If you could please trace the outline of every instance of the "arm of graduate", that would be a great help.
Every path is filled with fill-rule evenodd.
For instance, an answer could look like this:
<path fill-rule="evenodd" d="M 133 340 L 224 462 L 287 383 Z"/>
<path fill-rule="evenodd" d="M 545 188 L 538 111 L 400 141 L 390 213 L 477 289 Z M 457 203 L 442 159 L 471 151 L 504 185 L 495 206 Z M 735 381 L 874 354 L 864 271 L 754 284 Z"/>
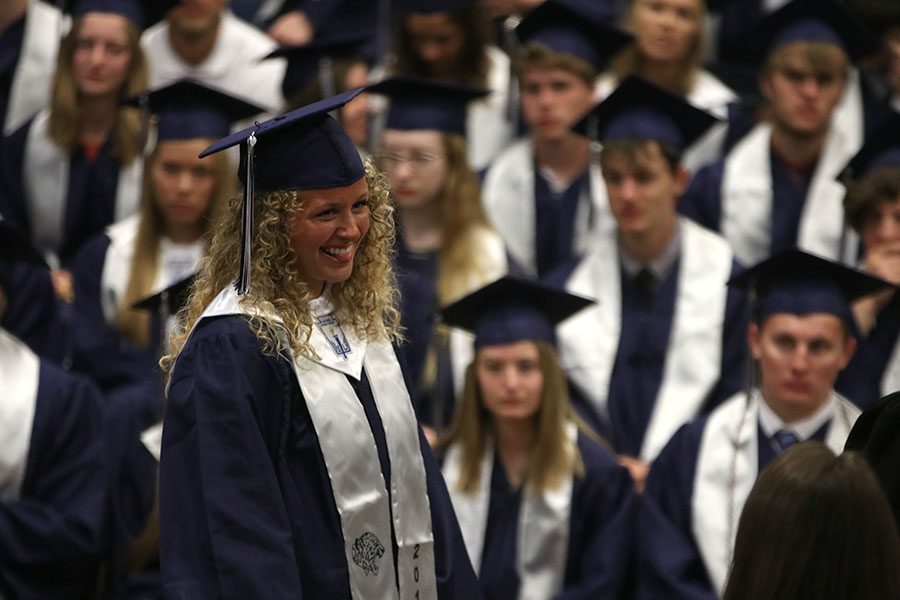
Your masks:
<path fill-rule="evenodd" d="M 618 464 L 613 456 L 584 435 L 579 433 L 579 445 L 585 465 L 585 477 L 576 479 L 573 492 L 571 532 L 564 589 L 554 600 L 569 600 L 622 597 L 626 574 L 632 564 L 636 526 L 637 502 L 631 477 L 626 469 Z"/>
<path fill-rule="evenodd" d="M 693 177 L 687 189 L 677 203 L 677 209 L 680 214 L 713 231 L 719 231 L 721 218 L 721 188 L 724 163 L 720 161 L 701 168 Z"/>
<path fill-rule="evenodd" d="M 104 512 L 104 483 L 101 456 L 101 397 L 99 391 L 85 378 L 74 376 L 51 364 L 42 362 L 40 368 L 40 380 L 25 476 L 18 499 L 0 502 L 0 565 L 39 568 L 49 572 L 87 573 L 99 556 Z"/>
<path fill-rule="evenodd" d="M 202 321 L 184 348 L 174 367 L 165 417 L 160 468 L 160 557 L 165 596 L 172 599 L 219 598 L 301 598 L 301 582 L 293 546 L 291 526 L 274 465 L 278 462 L 279 432 L 268 431 L 261 423 L 282 423 L 272 412 L 281 414 L 287 399 L 289 365 L 279 357 L 262 355 L 255 335 L 239 317 L 224 317 Z"/>
<path fill-rule="evenodd" d="M 68 333 L 61 322 L 56 298 L 50 276 L 50 272 L 45 268 L 22 263 L 10 263 L 0 262 L 0 290 L 4 295 L 7 302 L 6 311 L 0 310 L 0 327 L 11 333 L 31 348 L 36 354 L 55 363 L 62 362 L 64 345 L 59 340 Z"/>
<path fill-rule="evenodd" d="M 638 523 L 638 542 L 635 598 L 643 600 L 716 600 L 701 556 L 692 532 L 692 502 L 695 467 L 705 420 L 699 420 L 681 427 L 662 451 L 652 465 L 640 503 Z"/>

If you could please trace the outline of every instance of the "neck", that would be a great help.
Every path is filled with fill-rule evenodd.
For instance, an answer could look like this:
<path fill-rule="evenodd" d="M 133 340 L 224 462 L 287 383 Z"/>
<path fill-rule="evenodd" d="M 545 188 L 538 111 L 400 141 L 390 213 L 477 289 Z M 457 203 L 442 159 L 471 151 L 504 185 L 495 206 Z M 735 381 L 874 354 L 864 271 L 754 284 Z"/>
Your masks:
<path fill-rule="evenodd" d="M 166 231 L 165 235 L 173 242 L 179 244 L 187 244 L 195 242 L 200 239 L 203 233 L 200 225 L 180 225 L 170 224 L 166 226 Z"/>
<path fill-rule="evenodd" d="M 561 179 L 568 182 L 573 181 L 588 168 L 590 157 L 590 144 L 588 140 L 574 134 L 568 134 L 563 137 L 545 140 L 535 139 L 534 145 L 535 159 L 538 165 L 548 169 Z"/>
<path fill-rule="evenodd" d="M 683 93 L 685 85 L 684 80 L 684 67 L 678 62 L 644 62 L 641 66 L 641 75 L 653 83 L 662 87 L 678 93 Z"/>
<path fill-rule="evenodd" d="M 507 473 L 510 482 L 516 488 L 524 481 L 526 474 L 531 451 L 534 441 L 536 424 L 534 419 L 520 420 L 512 420 L 496 419 L 494 423 L 495 445 L 497 454 Z"/>
<path fill-rule="evenodd" d="M 183 33 L 170 26 L 168 30 L 169 41 L 173 51 L 183 62 L 191 66 L 197 66 L 206 60 L 211 54 L 216 42 L 219 29 L 218 25 L 201 34 L 193 35 Z"/>
<path fill-rule="evenodd" d="M 80 125 L 81 139 L 86 142 L 101 143 L 105 142 L 116 121 L 118 114 L 118 98 L 112 95 L 82 98 L 81 102 L 82 108 Z"/>
<path fill-rule="evenodd" d="M 410 208 L 398 208 L 398 216 L 404 243 L 409 250 L 423 252 L 438 250 L 442 246 L 443 237 L 441 212 L 437 202 L 429 202 L 423 206 Z"/>
<path fill-rule="evenodd" d="M 27 0 L 11 0 L 6 2 L 0 2 L 0 33 L 6 31 L 10 26 L 21 18 L 25 14 L 27 7 Z"/>
<path fill-rule="evenodd" d="M 677 224 L 677 216 L 673 214 L 666 221 L 653 230 L 644 232 L 627 232 L 619 231 L 619 240 L 622 246 L 629 253 L 640 263 L 645 265 L 662 253 L 673 238 Z"/>
<path fill-rule="evenodd" d="M 778 125 L 773 125 L 771 141 L 772 146 L 779 156 L 790 161 L 788 166 L 802 168 L 815 163 L 818 159 L 824 146 L 827 134 L 827 130 L 820 133 L 807 136 L 803 135 L 798 135 Z"/>

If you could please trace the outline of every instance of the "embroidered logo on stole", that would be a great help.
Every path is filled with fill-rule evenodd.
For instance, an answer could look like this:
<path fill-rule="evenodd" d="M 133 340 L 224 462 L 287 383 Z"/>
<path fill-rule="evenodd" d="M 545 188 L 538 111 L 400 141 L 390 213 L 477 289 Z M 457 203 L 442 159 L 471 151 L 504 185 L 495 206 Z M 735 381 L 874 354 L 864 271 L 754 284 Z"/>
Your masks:
<path fill-rule="evenodd" d="M 315 324 L 323 336 L 327 341 L 335 354 L 345 359 L 352 351 L 346 336 L 333 314 L 329 314 L 315 317 Z"/>
<path fill-rule="evenodd" d="M 377 576 L 379 569 L 379 562 L 385 552 L 385 548 L 376 535 L 370 532 L 365 532 L 354 541 L 352 549 L 352 556 L 353 560 L 367 575 L 371 574 Z"/>

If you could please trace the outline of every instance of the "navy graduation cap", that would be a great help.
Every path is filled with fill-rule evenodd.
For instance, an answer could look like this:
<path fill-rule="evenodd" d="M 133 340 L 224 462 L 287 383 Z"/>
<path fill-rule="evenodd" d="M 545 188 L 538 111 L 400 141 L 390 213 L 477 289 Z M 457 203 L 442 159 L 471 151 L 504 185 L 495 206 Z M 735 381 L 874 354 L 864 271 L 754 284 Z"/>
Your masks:
<path fill-rule="evenodd" d="M 241 268 L 237 287 L 239 294 L 246 294 L 250 285 L 250 252 L 254 194 L 256 189 L 266 192 L 278 190 L 310 190 L 349 186 L 364 177 L 365 169 L 355 146 L 341 126 L 328 113 L 339 108 L 363 92 L 364 88 L 357 88 L 297 109 L 222 138 L 211 145 L 200 154 L 201 158 L 240 144 L 240 165 L 238 174 L 245 187 L 243 211 Z"/>
<path fill-rule="evenodd" d="M 593 303 L 592 300 L 570 294 L 563 290 L 532 281 L 505 276 L 443 308 L 441 312 L 443 323 L 475 333 L 475 348 L 491 345 L 503 345 L 525 340 L 538 340 L 555 344 L 555 325 Z"/>
<path fill-rule="evenodd" d="M 395 76 L 372 85 L 367 88 L 370 92 L 387 96 L 391 101 L 386 123 L 386 129 L 411 130 L 433 130 L 464 135 L 466 131 L 466 111 L 469 102 L 486 96 L 490 93 L 488 89 L 410 76 Z"/>
<path fill-rule="evenodd" d="M 163 290 L 140 300 L 132 305 L 133 309 L 159 313 L 164 313 L 169 315 L 176 314 L 185 306 L 189 298 L 192 285 L 196 277 L 195 273 L 172 284 Z"/>
<path fill-rule="evenodd" d="M 848 163 L 841 172 L 840 179 L 847 181 L 860 179 L 877 169 L 885 167 L 900 167 L 900 113 L 892 111 L 889 115 L 879 126 L 878 130 L 871 135 L 860 150 Z"/>
<path fill-rule="evenodd" d="M 878 51 L 881 43 L 876 36 L 844 6 L 836 0 L 793 0 L 765 17 L 743 35 L 743 43 L 739 45 L 743 50 L 735 58 L 757 65 L 761 64 L 769 53 L 777 47 L 794 42 L 823 42 L 833 44 L 843 49 L 853 61 Z"/>
<path fill-rule="evenodd" d="M 583 60 L 600 71 L 608 59 L 633 40 L 633 36 L 609 23 L 609 19 L 600 14 L 592 0 L 548 0 L 525 16 L 515 30 L 516 35 L 522 44 L 534 42 L 544 45 L 556 52 L 571 54 Z"/>
<path fill-rule="evenodd" d="M 14 224 L 0 218 L 0 261 L 10 263 L 15 262 L 28 264 L 49 269 L 47 263 L 25 234 Z"/>
<path fill-rule="evenodd" d="M 91 12 L 113 13 L 123 16 L 140 27 L 146 28 L 162 19 L 167 12 L 179 4 L 182 0 L 65 0 L 62 4 L 62 10 L 77 18 Z"/>
<path fill-rule="evenodd" d="M 890 283 L 860 271 L 800 250 L 794 249 L 769 258 L 746 270 L 729 281 L 728 285 L 757 293 L 753 317 L 758 322 L 772 314 L 781 313 L 804 315 L 815 313 L 824 313 L 836 316 L 842 320 L 853 334 L 857 335 L 857 329 L 850 305 L 854 300 L 870 294 L 892 288 Z"/>
<path fill-rule="evenodd" d="M 652 140 L 669 144 L 682 151 L 704 134 L 718 119 L 709 113 L 693 106 L 680 96 L 662 88 L 636 75 L 632 75 L 623 81 L 605 100 L 598 104 L 573 126 L 573 131 L 591 139 L 602 142 L 621 139 Z"/>
<path fill-rule="evenodd" d="M 125 100 L 123 104 L 136 107 L 146 108 L 152 113 L 158 115 L 157 136 L 158 141 L 206 138 L 217 139 L 228 135 L 234 122 L 244 120 L 265 111 L 264 108 L 204 83 L 189 79 L 183 79 Z"/>

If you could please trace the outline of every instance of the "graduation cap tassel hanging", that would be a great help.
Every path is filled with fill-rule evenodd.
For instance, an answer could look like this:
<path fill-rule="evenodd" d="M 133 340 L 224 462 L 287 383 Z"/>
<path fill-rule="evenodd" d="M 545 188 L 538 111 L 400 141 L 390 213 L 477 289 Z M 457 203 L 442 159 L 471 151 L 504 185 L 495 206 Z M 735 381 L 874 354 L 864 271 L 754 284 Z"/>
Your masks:
<path fill-rule="evenodd" d="M 254 172 L 255 166 L 254 162 L 255 147 L 257 140 L 254 130 L 250 135 L 247 141 L 246 179 L 244 199 L 242 210 L 241 255 L 240 273 L 237 290 L 239 295 L 244 295 L 249 291 L 251 268 L 251 251 L 254 192 Z"/>

